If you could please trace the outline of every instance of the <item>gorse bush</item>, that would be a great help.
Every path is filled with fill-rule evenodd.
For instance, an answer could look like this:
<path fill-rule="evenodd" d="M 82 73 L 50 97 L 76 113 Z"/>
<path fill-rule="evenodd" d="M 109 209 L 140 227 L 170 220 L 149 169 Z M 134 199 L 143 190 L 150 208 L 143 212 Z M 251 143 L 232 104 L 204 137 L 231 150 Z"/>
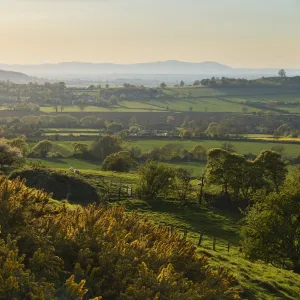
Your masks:
<path fill-rule="evenodd" d="M 95 299 L 160 299 L 164 300 L 171 299 L 240 299 L 237 290 L 233 287 L 234 279 L 223 270 L 214 272 L 210 269 L 206 258 L 197 256 L 195 247 L 175 232 L 171 233 L 166 227 L 158 228 L 147 220 L 141 218 L 137 213 L 126 214 L 123 207 L 106 208 L 101 206 L 91 205 L 87 207 L 80 206 L 70 209 L 62 205 L 55 205 L 44 192 L 28 188 L 18 179 L 11 181 L 0 177 L 0 274 L 1 278 L 0 291 L 0 298 L 5 299 Z"/>

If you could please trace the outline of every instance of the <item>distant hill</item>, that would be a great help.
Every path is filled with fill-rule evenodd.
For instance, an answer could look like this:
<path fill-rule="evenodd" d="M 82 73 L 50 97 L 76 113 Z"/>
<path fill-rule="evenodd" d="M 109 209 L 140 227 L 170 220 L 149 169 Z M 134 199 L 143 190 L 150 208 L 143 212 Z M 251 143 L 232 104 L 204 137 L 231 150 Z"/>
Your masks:
<path fill-rule="evenodd" d="M 11 81 L 15 83 L 28 83 L 31 81 L 35 81 L 35 78 L 29 76 L 23 73 L 17 72 L 0 70 L 0 81 Z"/>
<path fill-rule="evenodd" d="M 99 75 L 114 74 L 216 74 L 229 72 L 233 69 L 231 67 L 214 62 L 209 62 L 193 63 L 176 61 L 172 60 L 172 61 L 157 62 L 130 64 L 97 63 L 73 62 L 64 62 L 56 64 L 26 65 L 0 65 L 0 68 L 15 71 L 24 72 L 33 76 L 46 77 L 55 77 L 76 78 L 81 77 L 81 78 Z"/>
<path fill-rule="evenodd" d="M 192 62 L 185 62 L 173 60 L 153 62 L 130 64 L 98 63 L 74 62 L 65 62 L 54 64 L 26 65 L 8 65 L 0 64 L 0 69 L 3 69 L 18 72 L 22 72 L 32 76 L 42 77 L 55 80 L 99 80 L 107 80 L 112 81 L 120 78 L 136 79 L 147 75 L 147 81 L 155 80 L 170 81 L 174 82 L 182 79 L 188 81 L 190 80 L 189 76 L 192 77 L 191 80 L 215 77 L 252 78 L 258 78 L 264 76 L 276 76 L 280 68 L 266 69 L 257 69 L 235 68 L 216 62 L 210 61 L 196 63 Z M 300 69 L 286 69 L 288 76 L 295 76 L 300 75 Z"/>

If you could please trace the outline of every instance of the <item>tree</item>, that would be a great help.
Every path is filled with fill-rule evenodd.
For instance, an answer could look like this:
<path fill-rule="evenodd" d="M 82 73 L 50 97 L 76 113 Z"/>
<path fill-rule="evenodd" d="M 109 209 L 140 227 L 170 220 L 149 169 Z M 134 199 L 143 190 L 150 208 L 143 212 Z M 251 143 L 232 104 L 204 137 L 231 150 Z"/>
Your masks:
<path fill-rule="evenodd" d="M 24 157 L 21 149 L 17 148 L 18 147 L 13 147 L 4 141 L 2 140 L 0 140 L 0 167 L 7 166 L 20 165 L 24 163 Z"/>
<path fill-rule="evenodd" d="M 284 69 L 280 69 L 278 72 L 278 75 L 281 77 L 286 77 L 286 71 Z"/>
<path fill-rule="evenodd" d="M 201 145 L 197 145 L 193 147 L 191 151 L 190 149 L 191 158 L 194 160 L 199 161 L 205 161 L 207 158 L 207 150 Z"/>
<path fill-rule="evenodd" d="M 101 161 L 102 161 L 108 156 L 111 154 L 118 152 L 121 150 L 121 140 L 119 137 L 108 135 L 107 135 L 99 137 L 92 146 L 91 153 L 95 158 Z"/>
<path fill-rule="evenodd" d="M 51 150 L 53 145 L 52 144 L 50 141 L 44 140 L 45 141 L 41 141 L 33 147 L 32 152 L 40 155 L 40 157 L 45 158 L 47 155 Z"/>
<path fill-rule="evenodd" d="M 105 84 L 105 88 L 108 89 L 110 88 L 110 86 L 107 82 L 107 84 Z"/>
<path fill-rule="evenodd" d="M 79 143 L 74 143 L 73 145 L 74 153 L 80 154 L 84 154 L 83 155 L 87 153 L 88 151 L 88 146 L 87 144 Z"/>
<path fill-rule="evenodd" d="M 245 114 L 247 114 L 248 110 L 248 107 L 244 106 L 243 105 L 242 112 Z"/>
<path fill-rule="evenodd" d="M 116 132 L 121 131 L 123 128 L 123 124 L 118 122 L 107 122 L 105 123 L 106 125 L 107 130 L 113 132 L 113 133 Z"/>
<path fill-rule="evenodd" d="M 112 106 L 119 104 L 118 103 L 118 97 L 117 97 L 114 95 L 112 95 L 109 100 L 109 104 Z"/>
<path fill-rule="evenodd" d="M 222 194 L 228 197 L 233 202 L 234 200 L 239 208 L 242 204 L 242 208 L 247 207 L 250 202 L 252 194 L 253 194 L 258 190 L 266 186 L 263 176 L 262 166 L 251 161 L 247 161 L 244 156 L 235 153 L 231 153 L 223 149 L 211 149 L 208 153 L 208 158 L 206 168 L 206 178 L 209 185 L 219 186 L 222 190 Z"/>
<path fill-rule="evenodd" d="M 243 250 L 247 257 L 252 260 L 262 260 L 278 267 L 283 266 L 300 274 L 300 250 L 299 246 L 300 242 L 300 187 L 298 178 L 297 180 L 287 181 L 279 193 L 272 193 L 265 197 L 261 197 L 247 215 L 245 219 L 245 224 L 242 230 L 243 240 L 242 244 Z"/>
<path fill-rule="evenodd" d="M 64 105 L 61 105 L 60 108 L 61 114 L 63 112 L 65 108 Z"/>
<path fill-rule="evenodd" d="M 57 114 L 58 111 L 58 107 L 61 102 L 61 99 L 59 98 L 56 98 L 52 99 L 52 105 L 53 109 Z"/>
<path fill-rule="evenodd" d="M 16 139 L 9 140 L 8 143 L 11 147 L 14 147 L 20 149 L 24 157 L 27 156 L 30 151 L 30 148 L 28 144 L 27 143 L 25 138 L 14 138 Z"/>
<path fill-rule="evenodd" d="M 81 100 L 77 102 L 77 106 L 80 110 L 82 113 L 84 111 L 87 106 L 88 105 L 84 102 L 86 101 Z"/>
<path fill-rule="evenodd" d="M 192 189 L 192 183 L 191 185 L 192 176 L 190 171 L 182 168 L 180 168 L 176 170 L 175 175 L 175 188 L 179 198 L 182 202 L 184 204 L 188 203 L 187 202 L 187 197 L 191 191 Z"/>
<path fill-rule="evenodd" d="M 164 83 L 166 82 L 162 82 L 160 85 L 160 88 L 164 89 L 168 86 Z"/>
<path fill-rule="evenodd" d="M 181 87 L 185 86 L 185 84 L 183 80 L 180 81 L 180 85 Z"/>
<path fill-rule="evenodd" d="M 265 150 L 260 153 L 255 160 L 254 163 L 260 166 L 263 171 L 263 175 L 266 182 L 268 182 L 269 188 L 267 188 L 271 191 L 276 190 L 274 191 L 279 192 L 279 187 L 282 185 L 286 178 L 286 176 L 288 172 L 286 163 L 282 160 L 282 156 L 278 153 L 270 150 Z"/>
<path fill-rule="evenodd" d="M 135 164 L 135 163 L 131 157 L 130 153 L 126 151 L 119 151 L 121 152 L 114 153 L 106 157 L 107 158 L 103 161 L 102 168 L 103 170 L 108 171 L 125 172 L 129 172 L 129 171 Z"/>
<path fill-rule="evenodd" d="M 211 122 L 205 132 L 207 135 L 214 136 L 223 136 L 227 134 L 228 134 L 229 130 L 227 126 L 225 125 L 219 124 L 216 122 Z"/>
<path fill-rule="evenodd" d="M 180 134 L 181 137 L 184 138 L 191 139 L 194 135 L 193 131 L 190 129 L 186 129 L 188 130 L 182 130 Z"/>
<path fill-rule="evenodd" d="M 192 84 L 195 86 L 199 86 L 201 84 L 200 80 L 194 80 L 196 81 Z"/>
<path fill-rule="evenodd" d="M 152 161 L 150 161 L 145 165 L 140 167 L 138 172 L 140 177 L 139 183 L 137 187 L 137 194 L 141 199 L 150 200 L 155 200 L 160 197 L 164 195 L 169 191 L 172 181 L 174 178 L 175 173 L 173 168 L 171 168 L 167 165 Z"/>

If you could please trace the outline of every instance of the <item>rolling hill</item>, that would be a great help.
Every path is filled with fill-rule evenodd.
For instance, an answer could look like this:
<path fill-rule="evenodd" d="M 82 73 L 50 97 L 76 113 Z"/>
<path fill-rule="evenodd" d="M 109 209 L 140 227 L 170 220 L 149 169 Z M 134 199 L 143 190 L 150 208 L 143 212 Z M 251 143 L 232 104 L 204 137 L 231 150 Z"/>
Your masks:
<path fill-rule="evenodd" d="M 185 62 L 173 60 L 153 62 L 130 64 L 100 63 L 74 62 L 63 62 L 55 64 L 25 65 L 8 65 L 0 64 L 0 69 L 4 69 L 19 72 L 23 72 L 32 76 L 60 79 L 73 79 L 77 78 L 84 79 L 94 79 L 105 76 L 107 80 L 109 76 L 127 75 L 128 76 L 146 75 L 159 76 L 168 74 L 169 75 L 193 75 L 194 79 L 216 76 L 255 78 L 263 76 L 272 76 L 276 75 L 279 69 L 257 69 L 235 68 L 216 62 L 211 61 L 201 62 Z M 300 74 L 300 70 L 294 69 L 287 69 L 288 76 L 295 76 Z M 168 80 L 166 78 L 162 80 Z"/>
<path fill-rule="evenodd" d="M 32 81 L 36 81 L 38 79 L 29 76 L 23 73 L 17 72 L 0 70 L 0 81 L 11 81 L 17 83 L 28 83 Z"/>

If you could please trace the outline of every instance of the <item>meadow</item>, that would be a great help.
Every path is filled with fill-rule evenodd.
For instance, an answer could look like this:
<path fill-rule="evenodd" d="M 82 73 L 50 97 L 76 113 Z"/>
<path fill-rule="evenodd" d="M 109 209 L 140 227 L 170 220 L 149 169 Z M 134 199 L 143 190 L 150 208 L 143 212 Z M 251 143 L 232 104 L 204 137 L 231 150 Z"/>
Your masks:
<path fill-rule="evenodd" d="M 204 233 L 202 244 L 198 249 L 199 253 L 207 255 L 211 263 L 216 270 L 220 267 L 225 267 L 235 276 L 238 284 L 240 284 L 243 290 L 243 299 L 259 299 L 263 300 L 296 299 L 300 293 L 300 276 L 288 271 L 278 269 L 270 265 L 250 262 L 243 257 L 239 250 L 239 242 L 240 238 L 239 229 L 239 223 L 240 217 L 232 213 L 200 207 L 192 203 L 188 206 L 183 207 L 181 204 L 172 202 L 158 203 L 152 203 L 139 200 L 123 201 L 129 211 L 136 210 L 143 216 L 152 220 L 157 224 L 172 226 L 177 227 L 183 236 L 184 229 L 188 230 L 187 238 L 197 246 L 200 232 Z M 212 251 L 213 240 L 214 236 L 216 239 L 216 251 Z M 228 242 L 230 242 L 230 250 L 228 254 Z"/>
<path fill-rule="evenodd" d="M 198 244 L 200 232 L 204 233 L 201 245 L 198 249 L 200 254 L 204 254 L 208 257 L 211 264 L 216 270 L 220 267 L 226 267 L 236 278 L 237 282 L 242 288 L 242 299 L 254 300 L 258 299 L 263 300 L 298 299 L 300 292 L 300 276 L 290 271 L 281 270 L 270 265 L 266 264 L 250 262 L 243 257 L 239 250 L 240 230 L 240 216 L 236 214 L 208 208 L 204 207 L 200 207 L 191 202 L 188 206 L 183 206 L 179 203 L 173 202 L 146 202 L 139 200 L 127 200 L 123 202 L 128 211 L 137 210 L 142 216 L 152 220 L 157 224 L 168 226 L 174 226 L 183 235 L 183 230 L 188 230 L 187 239 L 196 245 Z M 216 251 L 212 250 L 213 238 L 216 238 Z M 230 250 L 228 254 L 228 241 L 230 244 Z"/>
<path fill-rule="evenodd" d="M 147 152 L 156 147 L 161 147 L 167 144 L 175 144 L 180 145 L 186 149 L 190 149 L 199 144 L 208 149 L 221 147 L 224 142 L 225 141 L 209 140 L 194 141 L 192 140 L 152 140 L 148 140 L 130 141 L 124 141 L 124 146 L 131 147 L 139 147 L 143 152 Z M 250 153 L 257 154 L 264 150 L 268 150 L 275 146 L 283 146 L 284 150 L 284 154 L 291 156 L 298 156 L 300 153 L 300 144 L 296 144 L 268 142 L 258 141 L 254 142 L 248 141 L 229 141 L 235 148 L 237 152 L 242 154 L 246 154 Z"/>
<path fill-rule="evenodd" d="M 261 110 L 245 103 L 249 101 L 256 104 L 258 102 L 267 104 L 272 102 L 272 106 L 268 109 L 281 109 L 290 113 L 299 113 L 299 107 L 295 103 L 300 103 L 300 91 L 297 89 L 291 89 L 287 90 L 274 87 L 262 88 L 219 88 L 197 87 L 186 87 L 178 88 L 168 87 L 162 91 L 166 97 L 160 98 L 136 98 L 123 100 L 119 99 L 118 104 L 114 106 L 106 107 L 102 107 L 90 105 L 85 107 L 83 111 L 87 113 L 94 112 L 162 112 L 166 111 L 187 112 L 191 110 L 194 112 L 208 112 L 227 113 L 231 112 L 236 113 L 241 112 L 246 105 L 249 114 Z M 80 108 L 75 105 L 65 105 L 63 112 L 66 113 L 81 112 Z M 49 106 L 41 106 L 40 111 L 46 113 L 54 113 L 53 107 Z M 94 97 L 96 91 L 88 91 L 87 94 Z M 5 107 L 0 108 L 5 110 Z"/>

